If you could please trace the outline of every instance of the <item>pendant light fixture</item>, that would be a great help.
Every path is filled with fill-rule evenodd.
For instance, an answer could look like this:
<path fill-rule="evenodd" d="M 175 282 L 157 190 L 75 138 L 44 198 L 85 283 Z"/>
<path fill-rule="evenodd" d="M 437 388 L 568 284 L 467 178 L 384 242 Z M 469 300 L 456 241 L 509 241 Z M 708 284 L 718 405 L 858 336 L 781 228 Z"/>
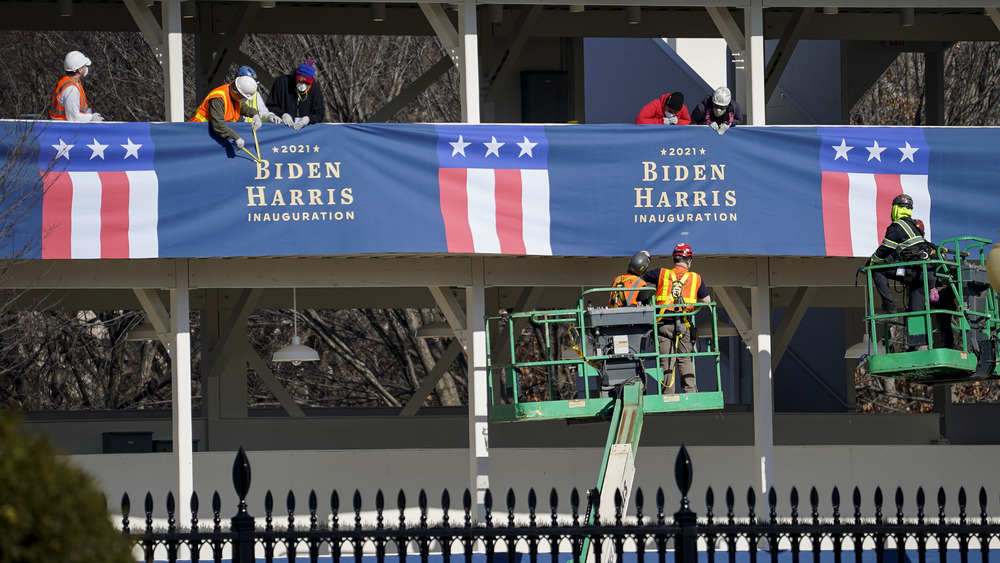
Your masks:
<path fill-rule="evenodd" d="M 276 351 L 272 358 L 272 362 L 290 362 L 294 365 L 298 365 L 304 361 L 319 361 L 319 355 L 316 350 L 301 343 L 297 331 L 297 303 L 296 288 L 293 288 L 293 337 L 292 344 Z"/>

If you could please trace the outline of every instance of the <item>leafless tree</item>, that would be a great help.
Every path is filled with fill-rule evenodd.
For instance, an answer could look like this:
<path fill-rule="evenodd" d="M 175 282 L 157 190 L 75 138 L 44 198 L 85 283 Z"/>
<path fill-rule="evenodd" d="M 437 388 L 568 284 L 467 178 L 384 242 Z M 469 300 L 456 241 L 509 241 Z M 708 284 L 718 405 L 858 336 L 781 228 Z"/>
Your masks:
<path fill-rule="evenodd" d="M 1000 83 L 996 79 L 1000 70 L 1000 44 L 992 42 L 957 42 L 944 51 L 945 125 L 956 126 L 979 126 L 1000 124 Z M 924 53 L 901 53 L 864 97 L 856 104 L 851 113 L 851 123 L 869 125 L 926 125 L 925 58 Z"/>
<path fill-rule="evenodd" d="M 242 45 L 243 52 L 260 63 L 275 77 L 293 72 L 300 63 L 310 58 L 317 63 L 317 83 L 323 88 L 327 121 L 336 122 L 365 122 L 380 108 L 436 62 L 444 53 L 436 39 L 423 37 L 281 35 L 249 35 Z M 458 74 L 453 68 L 390 120 L 398 122 L 456 122 L 460 117 Z"/>

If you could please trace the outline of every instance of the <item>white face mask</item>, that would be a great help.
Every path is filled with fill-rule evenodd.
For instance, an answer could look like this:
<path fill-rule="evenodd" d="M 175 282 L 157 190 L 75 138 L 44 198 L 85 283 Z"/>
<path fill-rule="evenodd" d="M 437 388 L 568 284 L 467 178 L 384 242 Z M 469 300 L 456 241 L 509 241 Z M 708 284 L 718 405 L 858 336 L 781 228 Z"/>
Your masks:
<path fill-rule="evenodd" d="M 308 88 L 308 84 L 302 83 L 298 83 L 297 86 L 297 90 L 301 93 L 302 93 L 306 92 Z"/>
<path fill-rule="evenodd" d="M 713 112 L 715 116 L 721 116 L 725 113 L 727 108 L 723 107 L 714 106 L 713 108 Z"/>
<path fill-rule="evenodd" d="M 82 76 L 83 77 L 84 77 L 88 76 L 89 72 L 89 66 L 85 66 L 84 69 Z"/>

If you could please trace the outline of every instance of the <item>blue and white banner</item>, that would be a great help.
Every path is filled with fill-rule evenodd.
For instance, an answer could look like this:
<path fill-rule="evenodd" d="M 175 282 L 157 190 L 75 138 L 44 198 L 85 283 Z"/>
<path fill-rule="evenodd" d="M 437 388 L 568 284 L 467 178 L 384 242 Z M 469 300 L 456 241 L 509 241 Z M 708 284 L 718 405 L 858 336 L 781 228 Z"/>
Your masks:
<path fill-rule="evenodd" d="M 17 231 L 37 246 L 32 258 L 222 257 L 388 253 L 464 253 L 521 255 L 626 256 L 644 248 L 656 254 L 668 253 L 678 242 L 688 242 L 701 255 L 867 256 L 875 249 L 889 221 L 889 202 L 900 192 L 915 197 L 914 216 L 923 220 L 933 240 L 972 235 L 995 240 L 1000 223 L 1000 159 L 993 153 L 1000 144 L 1000 128 L 827 127 L 735 127 L 721 137 L 707 127 L 612 125 L 533 125 L 315 124 L 298 131 L 266 123 L 257 133 L 261 161 L 210 135 L 207 123 L 41 123 L 3 122 L 2 154 L 7 165 L 29 165 L 35 169 L 40 202 L 19 220 Z M 17 132 L 31 126 L 34 154 L 26 157 Z M 257 152 L 248 123 L 236 124 L 251 153 Z"/>

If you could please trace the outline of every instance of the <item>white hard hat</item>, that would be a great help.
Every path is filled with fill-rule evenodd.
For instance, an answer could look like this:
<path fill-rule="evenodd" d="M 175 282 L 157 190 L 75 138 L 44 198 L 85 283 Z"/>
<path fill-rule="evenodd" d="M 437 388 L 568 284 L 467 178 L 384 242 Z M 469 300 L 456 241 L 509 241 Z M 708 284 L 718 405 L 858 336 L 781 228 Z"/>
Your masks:
<path fill-rule="evenodd" d="M 718 87 L 714 92 L 712 96 L 712 101 L 714 105 L 721 106 L 728 106 L 731 100 L 731 94 L 730 90 L 726 87 Z"/>
<path fill-rule="evenodd" d="M 79 51 L 71 51 L 66 56 L 64 60 L 64 70 L 67 72 L 73 72 L 85 66 L 91 65 L 91 60 Z"/>
<path fill-rule="evenodd" d="M 240 95 L 248 99 L 256 93 L 257 89 L 257 82 L 252 78 L 248 76 L 239 76 L 234 80 L 233 84 Z"/>

